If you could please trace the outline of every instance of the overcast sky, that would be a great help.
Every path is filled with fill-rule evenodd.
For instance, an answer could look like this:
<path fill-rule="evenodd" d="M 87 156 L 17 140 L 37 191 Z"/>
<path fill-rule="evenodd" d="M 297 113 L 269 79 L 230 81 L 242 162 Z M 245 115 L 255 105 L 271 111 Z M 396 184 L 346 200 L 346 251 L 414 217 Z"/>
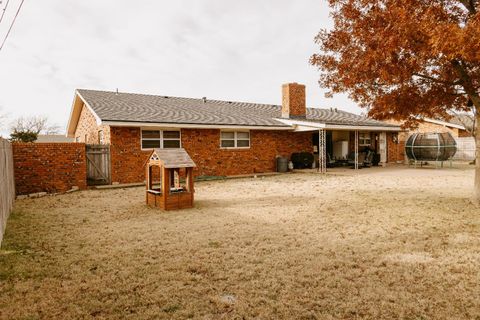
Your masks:
<path fill-rule="evenodd" d="M 334 107 L 358 113 L 362 111 L 352 102 L 342 95 L 327 100 L 318 85 L 318 71 L 308 64 L 308 59 L 317 49 L 313 38 L 319 30 L 331 26 L 326 0 L 245 0 L 241 1 L 225 0 L 141 0 L 135 1 L 113 0 L 46 0 L 40 1 L 26 0 L 4 48 L 0 53 L 0 106 L 11 120 L 19 116 L 42 115 L 64 128 L 68 119 L 75 89 L 80 88 L 145 93 L 179 96 L 281 104 L 281 83 L 298 82 L 307 85 L 307 105 L 314 107 Z M 0 28 L 1 41 L 21 0 L 11 0 Z"/>

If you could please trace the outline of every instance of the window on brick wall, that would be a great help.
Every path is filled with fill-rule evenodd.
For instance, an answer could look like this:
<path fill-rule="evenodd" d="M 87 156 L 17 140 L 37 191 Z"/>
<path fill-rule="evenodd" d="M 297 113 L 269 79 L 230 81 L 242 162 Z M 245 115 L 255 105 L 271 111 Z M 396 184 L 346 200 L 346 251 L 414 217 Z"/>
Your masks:
<path fill-rule="evenodd" d="M 221 149 L 222 148 L 249 148 L 250 146 L 250 133 L 247 131 L 221 131 L 220 142 Z"/>
<path fill-rule="evenodd" d="M 180 131 L 176 130 L 141 130 L 141 149 L 166 148 L 181 148 L 181 136 Z"/>
<path fill-rule="evenodd" d="M 98 144 L 104 144 L 104 135 L 103 130 L 99 130 L 98 133 Z"/>
<path fill-rule="evenodd" d="M 359 145 L 362 146 L 370 146 L 371 144 L 371 136 L 369 132 L 360 132 L 359 135 Z"/>

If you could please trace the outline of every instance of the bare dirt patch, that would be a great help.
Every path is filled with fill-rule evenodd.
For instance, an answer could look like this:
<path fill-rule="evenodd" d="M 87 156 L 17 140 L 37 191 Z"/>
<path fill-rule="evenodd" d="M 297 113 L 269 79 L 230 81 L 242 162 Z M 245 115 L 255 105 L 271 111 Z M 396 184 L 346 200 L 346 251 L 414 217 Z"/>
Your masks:
<path fill-rule="evenodd" d="M 143 188 L 86 191 L 60 196 L 18 201 L 9 222 L 0 254 L 0 318 L 9 319 L 97 318 L 102 319 L 182 319 L 189 318 L 212 319 L 258 318 L 265 319 L 475 319 L 480 317 L 480 210 L 470 203 L 473 175 L 472 170 L 384 169 L 378 168 L 325 176 L 307 173 L 263 178 L 205 182 L 196 184 L 197 208 L 167 213 L 145 207 Z"/>

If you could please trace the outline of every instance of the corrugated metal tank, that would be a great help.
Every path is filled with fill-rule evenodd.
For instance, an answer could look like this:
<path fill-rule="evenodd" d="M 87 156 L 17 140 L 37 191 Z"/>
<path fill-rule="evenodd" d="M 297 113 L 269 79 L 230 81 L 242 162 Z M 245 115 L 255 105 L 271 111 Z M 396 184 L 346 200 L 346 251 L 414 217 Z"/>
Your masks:
<path fill-rule="evenodd" d="M 455 154 L 457 149 L 455 140 L 450 133 L 415 133 L 410 136 L 407 141 L 405 147 L 406 155 L 410 160 L 427 161 L 445 161 L 451 159 Z"/>

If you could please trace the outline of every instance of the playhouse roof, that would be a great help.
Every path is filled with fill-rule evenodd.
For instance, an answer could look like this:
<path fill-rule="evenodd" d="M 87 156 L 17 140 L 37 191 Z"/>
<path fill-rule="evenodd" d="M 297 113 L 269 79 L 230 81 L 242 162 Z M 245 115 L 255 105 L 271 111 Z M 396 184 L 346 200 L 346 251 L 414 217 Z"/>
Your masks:
<path fill-rule="evenodd" d="M 150 160 L 159 160 L 163 167 L 168 168 L 186 168 L 197 167 L 193 161 L 190 157 L 188 153 L 182 147 L 177 149 L 153 149 L 151 157 L 150 155 Z"/>

